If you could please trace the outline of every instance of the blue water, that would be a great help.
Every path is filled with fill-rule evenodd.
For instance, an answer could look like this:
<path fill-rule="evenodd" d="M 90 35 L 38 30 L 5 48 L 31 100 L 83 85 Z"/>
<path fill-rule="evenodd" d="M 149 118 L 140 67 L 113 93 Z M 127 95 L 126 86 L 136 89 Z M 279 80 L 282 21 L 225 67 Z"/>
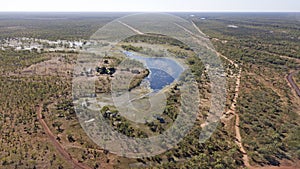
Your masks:
<path fill-rule="evenodd" d="M 175 81 L 181 74 L 184 70 L 182 66 L 174 60 L 169 58 L 161 57 L 162 58 L 154 57 L 144 57 L 135 55 L 131 52 L 125 51 L 124 54 L 129 58 L 137 60 L 141 62 L 150 70 L 150 74 L 144 79 L 149 82 L 151 90 L 158 91 L 162 89 L 166 86 L 169 85 Z"/>

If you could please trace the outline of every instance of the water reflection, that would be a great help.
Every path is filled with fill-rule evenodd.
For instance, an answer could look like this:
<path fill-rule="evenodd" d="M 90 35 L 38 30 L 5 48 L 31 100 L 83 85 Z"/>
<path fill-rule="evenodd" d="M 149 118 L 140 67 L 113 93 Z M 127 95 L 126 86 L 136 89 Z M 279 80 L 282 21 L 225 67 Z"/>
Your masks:
<path fill-rule="evenodd" d="M 147 57 L 139 56 L 125 50 L 124 54 L 129 58 L 137 60 L 143 63 L 150 72 L 150 74 L 143 80 L 149 83 L 150 88 L 155 91 L 158 91 L 162 89 L 166 86 L 169 85 L 175 81 L 181 74 L 184 70 L 184 68 L 178 63 L 174 60 L 170 58 L 162 57 Z"/>

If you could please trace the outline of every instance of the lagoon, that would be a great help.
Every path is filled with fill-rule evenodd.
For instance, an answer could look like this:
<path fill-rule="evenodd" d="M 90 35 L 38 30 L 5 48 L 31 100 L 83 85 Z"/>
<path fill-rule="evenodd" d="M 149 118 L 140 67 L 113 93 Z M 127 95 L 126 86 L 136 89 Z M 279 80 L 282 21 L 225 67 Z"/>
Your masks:
<path fill-rule="evenodd" d="M 138 61 L 142 62 L 145 66 L 150 72 L 150 74 L 143 80 L 148 83 L 149 83 L 150 88 L 155 91 L 158 91 L 177 80 L 184 70 L 184 69 L 178 62 L 173 59 L 165 57 L 151 57 L 139 56 L 131 52 L 127 51 L 123 52 L 128 58 L 137 60 Z"/>

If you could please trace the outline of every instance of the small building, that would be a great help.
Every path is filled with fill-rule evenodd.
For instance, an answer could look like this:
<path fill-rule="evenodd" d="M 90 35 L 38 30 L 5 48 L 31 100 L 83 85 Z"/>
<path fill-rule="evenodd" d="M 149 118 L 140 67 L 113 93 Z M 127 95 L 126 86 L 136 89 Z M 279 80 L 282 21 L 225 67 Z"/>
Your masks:
<path fill-rule="evenodd" d="M 154 115 L 154 119 L 155 118 L 161 123 L 165 123 L 165 122 L 164 118 L 159 115 Z"/>

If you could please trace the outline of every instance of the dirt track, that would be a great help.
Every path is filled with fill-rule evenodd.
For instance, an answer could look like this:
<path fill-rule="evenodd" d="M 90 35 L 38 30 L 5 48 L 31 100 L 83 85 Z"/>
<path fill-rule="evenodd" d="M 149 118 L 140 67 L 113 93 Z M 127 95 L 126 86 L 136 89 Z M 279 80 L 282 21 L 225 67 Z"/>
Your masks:
<path fill-rule="evenodd" d="M 140 35 L 143 35 L 144 33 L 139 31 L 139 30 L 136 29 L 125 23 L 121 21 L 117 21 L 128 28 L 134 32 Z"/>
<path fill-rule="evenodd" d="M 231 106 L 231 110 L 230 110 L 236 117 L 236 122 L 235 127 L 236 137 L 237 141 L 236 142 L 240 149 L 240 150 L 243 154 L 243 161 L 246 167 L 251 168 L 248 156 L 242 144 L 242 139 L 240 134 L 239 121 L 239 117 L 237 113 L 235 111 L 238 95 L 240 83 L 241 74 L 241 70 L 240 68 L 236 83 L 235 96 L 233 102 Z M 228 61 L 232 64 L 237 68 L 239 67 L 238 64 L 234 63 L 235 62 L 231 60 L 225 56 L 217 52 L 217 55 L 222 57 Z M 136 29 L 129 25 L 119 22 L 122 24 L 127 27 L 133 31 L 138 34 L 143 34 L 142 32 Z M 188 33 L 196 37 L 198 37 L 198 36 L 189 31 L 182 26 L 175 24 L 184 30 Z M 208 125 L 205 123 L 200 126 L 202 127 Z M 207 46 L 206 46 L 208 49 L 214 51 L 214 50 Z M 195 28 L 199 31 L 200 31 L 199 28 Z M 196 27 L 195 23 L 194 26 Z M 201 33 L 202 35 L 202 32 L 198 32 Z"/>
<path fill-rule="evenodd" d="M 300 97 L 300 89 L 299 88 L 293 79 L 293 75 L 299 72 L 299 70 L 292 72 L 287 76 L 287 79 L 290 84 L 295 91 L 298 96 Z"/>
<path fill-rule="evenodd" d="M 255 167 L 250 165 L 249 158 L 242 144 L 242 139 L 240 133 L 240 129 L 239 125 L 240 121 L 238 113 L 236 113 L 236 106 L 239 90 L 241 75 L 241 70 L 240 68 L 236 83 L 235 96 L 229 111 L 234 114 L 236 118 L 235 123 L 236 143 L 243 154 L 243 161 L 245 165 L 246 168 L 253 169 L 296 169 L 299 167 L 295 166 L 271 166 L 259 167 Z M 237 68 L 239 68 L 239 65 L 234 62 L 234 61 L 230 59 L 218 52 L 216 52 L 217 55 L 224 58 L 224 59 L 228 61 L 232 64 Z M 133 27 L 122 22 L 119 22 L 122 24 L 138 34 L 142 34 L 144 33 L 134 28 Z M 291 82 L 296 86 L 295 90 L 296 90 L 299 97 L 300 97 L 300 91 L 298 87 L 295 83 L 292 78 L 292 75 L 296 72 L 292 72 L 294 73 L 289 74 L 288 79 L 289 77 L 291 78 Z M 187 30 L 182 26 L 180 25 L 176 25 L 178 26 L 186 31 L 192 35 L 196 37 L 200 37 Z M 203 35 L 203 34 L 197 26 L 193 23 L 193 25 L 199 32 L 199 33 Z M 207 46 L 206 46 L 209 50 L 216 51 Z M 200 126 L 204 127 L 208 124 L 203 124 Z"/>
<path fill-rule="evenodd" d="M 42 104 L 41 104 L 37 106 L 37 112 L 38 120 L 42 126 L 45 132 L 51 141 L 58 151 L 66 160 L 67 161 L 68 161 L 71 165 L 72 163 L 74 168 L 83 169 L 90 169 L 90 167 L 88 167 L 80 163 L 76 160 L 71 157 L 70 155 L 56 139 L 54 135 L 49 128 L 46 123 L 43 119 L 42 114 Z"/>

